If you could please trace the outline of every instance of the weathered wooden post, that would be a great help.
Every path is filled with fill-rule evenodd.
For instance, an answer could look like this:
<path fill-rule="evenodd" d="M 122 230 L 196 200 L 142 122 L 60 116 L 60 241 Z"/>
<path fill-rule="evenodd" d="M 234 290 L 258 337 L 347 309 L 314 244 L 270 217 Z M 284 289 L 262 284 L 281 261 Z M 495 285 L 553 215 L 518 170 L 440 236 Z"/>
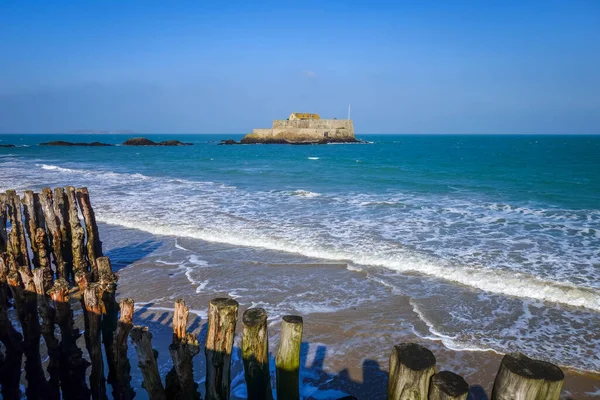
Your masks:
<path fill-rule="evenodd" d="M 8 296 L 8 286 L 6 278 L 9 272 L 7 261 L 8 255 L 5 253 L 0 253 L 0 340 L 4 345 L 6 349 L 6 356 L 0 366 L 0 376 L 1 394 L 4 399 L 21 399 L 21 393 L 19 383 L 21 373 L 22 349 L 22 335 L 15 329 L 10 320 L 7 312 Z"/>
<path fill-rule="evenodd" d="M 138 366 L 142 373 L 144 380 L 142 385 L 147 392 L 150 400 L 166 400 L 165 392 L 159 374 L 156 359 L 158 355 L 152 347 L 152 335 L 147 327 L 143 326 L 135 326 L 132 330 L 130 335 L 138 357 Z"/>
<path fill-rule="evenodd" d="M 131 400 L 136 395 L 130 384 L 131 378 L 130 373 L 131 367 L 127 355 L 128 346 L 127 339 L 133 326 L 134 300 L 126 298 L 120 301 L 120 315 L 115 335 L 113 341 L 113 358 L 115 366 L 113 389 L 113 398 L 116 400 Z"/>
<path fill-rule="evenodd" d="M 81 335 L 78 329 L 74 328 L 73 315 L 69 301 L 69 287 L 67 281 L 62 278 L 55 281 L 53 287 L 48 293 L 53 300 L 56 312 L 56 322 L 60 329 L 61 335 L 61 339 L 59 348 L 60 356 L 59 362 L 61 366 L 60 371 L 61 388 L 65 400 L 89 398 L 90 392 L 86 382 L 86 370 L 90 364 L 84 359 L 81 349 L 77 346 L 76 341 Z"/>
<path fill-rule="evenodd" d="M 469 386 L 462 377 L 449 371 L 442 371 L 432 376 L 429 389 L 429 400 L 465 400 L 468 394 Z"/>
<path fill-rule="evenodd" d="M 7 217 L 8 219 L 7 210 L 7 198 L 5 193 L 0 193 L 0 253 L 7 251 L 8 240 L 7 231 Z"/>
<path fill-rule="evenodd" d="M 34 211 L 36 215 L 36 219 L 38 226 L 38 228 L 46 229 L 46 225 L 45 218 L 40 200 L 41 196 L 40 193 L 38 193 L 34 192 Z"/>
<path fill-rule="evenodd" d="M 545 362 L 532 359 L 521 353 L 508 353 L 503 358 L 498 373 L 495 380 L 491 400 L 542 400 L 558 400 L 564 379 L 564 373 L 555 365 Z"/>
<path fill-rule="evenodd" d="M 57 339 L 54 334 L 55 328 L 55 310 L 50 306 L 46 288 L 47 283 L 44 278 L 44 269 L 38 268 L 33 270 L 33 279 L 37 295 L 39 313 L 42 319 L 41 332 L 47 347 L 49 362 L 47 368 L 50 378 L 48 385 L 48 390 L 44 397 L 50 399 L 60 399 L 60 373 L 59 350 L 59 344 Z"/>
<path fill-rule="evenodd" d="M 45 292 L 51 289 L 53 284 L 53 272 L 51 267 L 51 263 L 47 245 L 47 238 L 45 230 L 41 228 L 37 228 L 34 238 L 30 240 L 35 242 L 37 250 L 37 257 L 38 265 L 37 269 L 43 270 L 43 287 Z"/>
<path fill-rule="evenodd" d="M 288 315 L 283 317 L 281 329 L 281 337 L 277 354 L 276 359 L 277 398 L 295 400 L 300 399 L 299 388 L 300 350 L 302 341 L 303 325 L 303 321 L 302 317 L 293 315 Z"/>
<path fill-rule="evenodd" d="M 88 268 L 87 257 L 85 245 L 85 231 L 81 225 L 78 214 L 76 193 L 74 187 L 70 186 L 65 187 L 68 209 L 68 218 L 70 227 L 71 245 L 71 250 L 73 261 L 73 272 L 75 273 L 79 271 L 87 272 Z"/>
<path fill-rule="evenodd" d="M 242 344 L 242 353 L 248 397 L 248 400 L 267 400 L 272 399 L 272 392 L 270 378 L 268 341 L 267 314 L 265 310 L 261 308 L 250 308 L 245 311 L 242 318 L 243 327 Z"/>
<path fill-rule="evenodd" d="M 33 399 L 41 399 L 45 392 L 45 382 L 44 372 L 42 368 L 40 351 L 39 347 L 41 334 L 37 308 L 37 302 L 35 288 L 30 269 L 24 266 L 20 266 L 18 271 L 12 270 L 7 274 L 7 282 L 13 294 L 14 303 L 19 320 L 21 324 L 24 338 L 23 347 L 26 358 L 25 366 L 26 378 L 28 383 L 26 391 L 27 397 Z"/>
<path fill-rule="evenodd" d="M 230 391 L 230 364 L 239 305 L 237 301 L 229 298 L 215 298 L 209 302 L 208 317 L 208 329 L 205 352 L 206 352 L 207 371 L 206 380 L 206 400 L 228 400 Z"/>
<path fill-rule="evenodd" d="M 65 277 L 71 279 L 73 272 L 73 259 L 71 243 L 71 228 L 69 218 L 68 200 L 63 187 L 58 187 L 54 189 L 54 211 L 57 218 L 58 225 L 61 235 L 61 241 L 62 257 L 65 264 Z"/>
<path fill-rule="evenodd" d="M 8 211 L 7 215 L 12 227 L 9 235 L 8 236 L 8 252 L 12 254 L 18 266 L 24 266 L 30 269 L 30 262 L 22 216 L 21 209 L 21 202 L 19 197 L 14 190 L 7 190 Z"/>
<path fill-rule="evenodd" d="M 99 288 L 97 283 L 90 283 L 84 290 L 83 294 L 86 316 L 86 330 L 85 334 L 86 344 L 89 353 L 92 366 L 90 377 L 90 385 L 93 399 L 106 399 L 106 392 L 104 372 L 104 364 L 102 354 L 100 338 L 102 313 L 101 308 L 101 303 L 99 299 Z"/>
<path fill-rule="evenodd" d="M 49 236 L 56 269 L 56 276 L 60 278 L 69 279 L 65 274 L 65 266 L 63 258 L 62 245 L 62 234 L 60 228 L 60 224 L 54 211 L 52 190 L 49 188 L 43 188 L 42 192 L 39 198 Z"/>
<path fill-rule="evenodd" d="M 95 280 L 96 274 L 95 267 L 97 258 L 103 256 L 102 248 L 102 244 L 100 240 L 94 212 L 90 201 L 88 189 L 84 187 L 82 188 L 77 188 L 76 191 L 77 199 L 84 218 L 87 235 L 87 241 L 86 245 L 87 249 L 89 262 L 92 269 L 92 275 Z"/>
<path fill-rule="evenodd" d="M 200 347 L 197 339 L 195 335 L 186 332 L 188 320 L 189 310 L 182 299 L 178 299 L 175 303 L 173 319 L 173 343 L 168 347 L 174 364 L 174 377 L 172 372 L 172 377 L 171 382 L 167 382 L 167 386 L 166 390 L 170 398 L 178 398 L 188 400 L 199 400 L 200 396 L 197 390 L 197 385 L 194 381 L 193 374 L 193 365 L 192 361 L 193 357 L 199 353 Z"/>
<path fill-rule="evenodd" d="M 559 399 L 563 384 L 564 380 L 564 374 L 562 370 L 557 366 L 548 362 L 542 361 L 537 361 L 541 364 L 544 371 L 544 382 L 542 386 L 538 395 L 537 399 L 552 400 Z"/>
<path fill-rule="evenodd" d="M 102 320 L 102 337 L 109 371 L 108 376 L 108 382 L 112 383 L 114 377 L 115 365 L 113 348 L 113 337 L 117 326 L 119 306 L 115 298 L 117 283 L 117 278 L 113 271 L 108 257 L 99 257 L 96 261 L 97 265 L 99 288 L 99 299 L 101 300 Z"/>
<path fill-rule="evenodd" d="M 37 215 L 35 211 L 35 197 L 33 191 L 29 190 L 26 190 L 21 201 L 23 205 L 23 212 L 25 223 L 26 232 L 30 239 L 30 246 L 32 250 L 33 256 L 32 261 L 34 268 L 39 268 L 38 251 L 37 247 L 37 243 L 34 239 L 36 235 L 36 232 L 39 227 L 39 224 L 37 220 Z"/>
<path fill-rule="evenodd" d="M 426 348 L 415 343 L 403 343 L 395 346 L 390 357 L 390 367 L 388 389 L 388 400 L 402 400 L 406 399 L 417 400 L 427 400 L 430 382 L 431 377 L 435 374 L 435 368 L 436 360 L 433 354 Z"/>

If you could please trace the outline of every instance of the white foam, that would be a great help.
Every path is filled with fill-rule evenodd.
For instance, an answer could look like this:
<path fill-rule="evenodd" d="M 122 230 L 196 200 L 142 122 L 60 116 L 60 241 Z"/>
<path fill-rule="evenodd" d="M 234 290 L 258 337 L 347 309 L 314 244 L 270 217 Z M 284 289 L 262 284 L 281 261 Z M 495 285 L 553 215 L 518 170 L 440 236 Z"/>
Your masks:
<path fill-rule="evenodd" d="M 152 306 L 147 306 L 151 302 L 136 302 L 134 305 L 134 310 L 141 311 L 139 310 L 146 311 L 146 310 L 153 311 L 159 311 L 174 312 L 174 308 L 170 307 Z M 207 319 L 207 309 L 200 310 L 194 309 L 189 309 L 189 312 L 193 314 L 198 316 L 203 319 Z"/>
<path fill-rule="evenodd" d="M 305 190 L 297 190 L 293 192 L 292 191 L 292 195 L 301 197 L 312 198 L 321 196 L 321 194 Z"/>
<path fill-rule="evenodd" d="M 72 169 L 59 167 L 59 166 L 43 164 L 38 164 L 42 169 L 47 170 L 58 171 L 62 172 L 75 173 L 79 171 L 77 171 Z"/>
<path fill-rule="evenodd" d="M 430 333 L 435 336 L 429 336 L 423 335 L 413 329 L 413 332 L 418 336 L 428 340 L 438 340 L 442 342 L 446 348 L 456 351 L 474 351 L 483 352 L 492 351 L 498 354 L 502 354 L 492 348 L 475 346 L 471 343 L 462 343 L 455 339 L 456 337 L 447 335 L 442 333 L 436 328 L 435 324 L 428 319 L 417 305 L 415 301 L 411 299 L 410 303 L 414 311 L 422 322 L 426 324 Z"/>
<path fill-rule="evenodd" d="M 600 397 L 600 388 L 594 388 L 596 389 L 592 392 L 585 392 L 585 394 L 591 396 L 596 397 Z"/>
<path fill-rule="evenodd" d="M 542 279 L 529 275 L 506 271 L 497 271 L 481 268 L 448 265 L 424 256 L 400 251 L 392 257 L 382 257 L 369 253 L 355 253 L 348 251 L 334 251 L 315 246 L 309 247 L 281 240 L 219 231 L 180 227 L 174 228 L 170 225 L 149 224 L 139 221 L 133 221 L 124 216 L 117 219 L 99 212 L 98 219 L 107 223 L 137 229 L 141 229 L 154 234 L 189 237 L 209 241 L 227 243 L 234 245 L 258 247 L 301 254 L 306 256 L 331 260 L 349 260 L 356 264 L 385 267 L 401 272 L 416 272 L 458 283 L 493 293 L 528 298 L 586 308 L 600 312 L 600 292 L 590 289 L 580 288 L 571 284 Z"/>
<path fill-rule="evenodd" d="M 318 160 L 321 158 L 317 157 L 308 157 L 309 160 Z"/>

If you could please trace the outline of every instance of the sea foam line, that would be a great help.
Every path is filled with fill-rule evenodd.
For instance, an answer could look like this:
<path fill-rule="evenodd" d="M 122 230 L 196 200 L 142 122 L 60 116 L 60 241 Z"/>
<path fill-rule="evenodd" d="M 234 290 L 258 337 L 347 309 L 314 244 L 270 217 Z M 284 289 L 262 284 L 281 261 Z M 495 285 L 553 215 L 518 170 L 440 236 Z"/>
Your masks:
<path fill-rule="evenodd" d="M 429 276 L 461 284 L 487 292 L 521 298 L 528 298 L 576 307 L 580 306 L 600 313 L 600 294 L 591 289 L 579 288 L 570 284 L 545 280 L 525 274 L 505 271 L 496 271 L 438 263 L 421 255 L 416 255 L 405 252 L 398 252 L 394 258 L 387 258 L 355 253 L 348 251 L 333 251 L 316 247 L 308 247 L 266 237 L 235 235 L 223 232 L 178 226 L 174 227 L 156 224 L 146 224 L 140 221 L 129 220 L 126 216 L 120 216 L 97 213 L 98 220 L 106 223 L 144 231 L 157 235 L 178 236 L 248 247 L 256 247 L 299 254 L 309 257 L 331 260 L 347 260 L 356 264 L 382 267 L 401 272 L 416 272 Z"/>

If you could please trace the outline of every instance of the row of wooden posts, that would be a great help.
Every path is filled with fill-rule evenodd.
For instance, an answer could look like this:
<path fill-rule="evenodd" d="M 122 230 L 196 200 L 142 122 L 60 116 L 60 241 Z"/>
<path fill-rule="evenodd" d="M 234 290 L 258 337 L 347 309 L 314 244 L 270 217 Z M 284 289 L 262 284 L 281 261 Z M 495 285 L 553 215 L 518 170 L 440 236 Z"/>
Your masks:
<path fill-rule="evenodd" d="M 131 366 L 127 357 L 128 337 L 135 347 L 144 387 L 150 399 L 199 399 L 200 395 L 193 374 L 193 357 L 200 353 L 198 338 L 187 331 L 189 310 L 182 299 L 175 301 L 173 320 L 173 340 L 168 350 L 174 363 L 163 384 L 156 361 L 157 353 L 152 347 L 152 334 L 146 326 L 133 326 L 134 304 L 132 299 L 116 300 L 117 277 L 114 273 L 109 259 L 103 255 L 98 229 L 87 189 L 68 187 L 51 190 L 46 188 L 40 193 L 25 191 L 21 199 L 14 190 L 0 194 L 0 339 L 5 351 L 0 353 L 0 376 L 1 394 L 4 399 L 19 399 L 22 360 L 25 355 L 26 396 L 30 399 L 107 399 L 106 382 L 111 385 L 113 398 L 127 400 L 136 396 L 131 384 Z M 436 359 L 429 349 L 414 343 L 403 343 L 392 348 L 387 399 L 466 399 L 469 387 L 463 378 L 449 371 L 436 372 Z M 230 392 L 230 366 L 239 305 L 234 299 L 218 298 L 210 301 L 208 309 L 208 328 L 205 346 L 206 366 L 206 400 L 228 400 Z M 516 353 L 504 356 L 494 384 L 492 399 L 555 400 L 559 398 L 564 376 L 561 370 L 554 365 Z M 273 399 L 269 366 L 267 315 L 264 309 L 252 308 L 244 311 L 241 347 L 248 399 Z M 300 399 L 300 349 L 302 341 L 303 321 L 300 316 L 289 315 L 282 318 L 280 341 L 276 357 L 276 393 L 279 400 Z M 76 342 L 81 335 L 74 322 L 72 306 L 79 302 L 83 311 L 85 345 L 90 361 L 86 360 Z M 13 325 L 8 313 L 11 306 L 15 309 L 21 328 L 20 332 Z M 43 367 L 40 346 L 42 337 L 49 357 L 45 372 Z M 106 378 L 103 348 L 108 372 Z"/>

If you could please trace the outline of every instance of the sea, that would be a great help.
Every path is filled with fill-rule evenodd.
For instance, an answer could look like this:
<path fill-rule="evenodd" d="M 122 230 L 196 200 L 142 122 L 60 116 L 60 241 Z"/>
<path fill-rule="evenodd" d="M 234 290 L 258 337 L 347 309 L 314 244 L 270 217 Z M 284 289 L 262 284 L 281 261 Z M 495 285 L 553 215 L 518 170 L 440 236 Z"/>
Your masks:
<path fill-rule="evenodd" d="M 385 359 L 396 341 L 410 335 L 458 351 L 518 352 L 580 370 L 600 372 L 600 135 L 357 135 L 368 143 L 319 145 L 217 145 L 221 139 L 240 139 L 241 135 L 144 135 L 154 141 L 176 139 L 194 144 L 186 147 L 120 147 L 128 135 L 14 135 L 0 135 L 0 144 L 16 144 L 16 148 L 0 148 L 0 190 L 21 190 L 69 185 L 88 187 L 105 247 L 121 277 L 120 295 L 135 298 L 137 306 L 158 310 L 172 310 L 173 299 L 181 297 L 204 319 L 207 299 L 220 295 L 234 297 L 241 308 L 264 307 L 274 327 L 284 314 L 297 314 L 305 317 L 305 340 L 326 345 L 327 357 L 358 365 L 370 358 Z M 50 147 L 37 144 L 53 140 L 112 143 L 115 147 Z"/>

